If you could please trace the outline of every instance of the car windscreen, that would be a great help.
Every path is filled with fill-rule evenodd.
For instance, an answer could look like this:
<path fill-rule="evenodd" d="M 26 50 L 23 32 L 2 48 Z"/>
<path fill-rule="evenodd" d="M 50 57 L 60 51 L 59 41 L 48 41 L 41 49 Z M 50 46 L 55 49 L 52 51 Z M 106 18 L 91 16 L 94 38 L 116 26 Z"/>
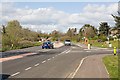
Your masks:
<path fill-rule="evenodd" d="M 66 40 L 64 41 L 70 42 L 70 40 Z"/>
<path fill-rule="evenodd" d="M 49 42 L 46 43 L 51 44 L 50 40 Z"/>

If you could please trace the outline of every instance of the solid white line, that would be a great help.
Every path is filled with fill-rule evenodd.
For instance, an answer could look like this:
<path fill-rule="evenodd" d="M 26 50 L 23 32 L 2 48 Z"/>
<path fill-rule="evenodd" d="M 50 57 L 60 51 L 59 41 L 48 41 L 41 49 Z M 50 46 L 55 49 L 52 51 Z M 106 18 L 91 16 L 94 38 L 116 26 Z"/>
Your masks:
<path fill-rule="evenodd" d="M 83 49 L 86 50 L 90 50 L 88 49 Z"/>
<path fill-rule="evenodd" d="M 32 68 L 33 67 L 29 67 L 24 70 L 28 70 Z"/>
<path fill-rule="evenodd" d="M 39 50 L 37 51 L 41 51 L 43 50 Z"/>
<path fill-rule="evenodd" d="M 13 74 L 10 76 L 14 76 L 19 74 L 21 72 L 17 72 Z"/>
<path fill-rule="evenodd" d="M 105 65 L 106 64 L 103 64 L 108 75 L 109 75 L 109 73 Z"/>
<path fill-rule="evenodd" d="M 70 51 L 73 52 L 84 52 L 82 51 Z"/>
<path fill-rule="evenodd" d="M 81 60 L 79 65 L 76 70 L 75 70 L 70 78 L 74 78 L 74 77 L 80 68 L 83 62 L 87 57 L 86 57 Z"/>
<path fill-rule="evenodd" d="M 47 60 L 43 61 L 41 62 L 43 63 L 47 62 L 45 61 Z"/>
<path fill-rule="evenodd" d="M 38 63 L 33 66 L 38 66 L 40 64 Z"/>
<path fill-rule="evenodd" d="M 114 51 L 112 50 L 105 50 L 108 51 Z"/>

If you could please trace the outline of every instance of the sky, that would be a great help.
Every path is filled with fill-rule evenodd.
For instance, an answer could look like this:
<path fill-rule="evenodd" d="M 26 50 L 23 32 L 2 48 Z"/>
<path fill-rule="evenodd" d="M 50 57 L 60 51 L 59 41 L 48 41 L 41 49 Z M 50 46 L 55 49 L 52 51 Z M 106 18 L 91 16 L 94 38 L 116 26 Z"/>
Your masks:
<path fill-rule="evenodd" d="M 97 28 L 99 27 L 99 23 L 102 22 L 108 22 L 108 24 L 112 27 L 113 27 L 115 23 L 113 17 L 112 18 L 111 14 L 117 15 L 118 8 L 118 4 L 116 0 L 116 2 L 101 2 L 96 0 L 95 2 L 58 2 L 26 2 L 19 2 L 15 1 L 13 2 L 9 2 L 5 1 L 0 4 L 1 7 L 2 5 L 2 8 L 0 8 L 0 18 L 2 19 L 0 22 L 2 24 L 6 25 L 8 21 L 13 20 L 18 20 L 24 28 L 29 28 L 30 30 L 37 31 L 41 31 L 46 33 L 50 33 L 51 31 L 56 30 L 63 32 L 67 31 L 68 28 L 75 28 L 79 29 L 85 24 L 90 24 L 96 27 Z"/>

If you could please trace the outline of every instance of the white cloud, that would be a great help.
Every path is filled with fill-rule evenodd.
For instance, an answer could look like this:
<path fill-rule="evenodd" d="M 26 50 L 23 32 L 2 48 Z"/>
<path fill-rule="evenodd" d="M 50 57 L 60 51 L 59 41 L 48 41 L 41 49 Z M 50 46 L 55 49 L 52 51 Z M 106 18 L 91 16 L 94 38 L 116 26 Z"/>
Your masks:
<path fill-rule="evenodd" d="M 101 21 L 105 21 L 112 25 L 114 25 L 114 21 L 111 15 L 112 14 L 116 14 L 117 12 L 118 7 L 117 3 L 112 3 L 108 5 L 89 4 L 87 5 L 83 8 L 83 12 L 79 13 L 68 13 L 64 11 L 61 11 L 51 7 L 45 8 L 30 9 L 27 5 L 24 9 L 18 8 L 14 8 L 12 4 L 6 4 L 2 6 L 5 9 L 2 9 L 3 16 L 2 17 L 3 22 L 7 22 L 7 21 L 16 19 L 16 20 L 20 21 L 22 25 L 36 31 L 36 30 L 40 30 L 44 32 L 49 32 L 55 29 L 58 30 L 63 31 L 67 31 L 65 30 L 69 28 L 67 27 L 77 27 L 78 29 L 83 25 L 89 23 L 87 24 L 91 24 L 97 27 Z"/>

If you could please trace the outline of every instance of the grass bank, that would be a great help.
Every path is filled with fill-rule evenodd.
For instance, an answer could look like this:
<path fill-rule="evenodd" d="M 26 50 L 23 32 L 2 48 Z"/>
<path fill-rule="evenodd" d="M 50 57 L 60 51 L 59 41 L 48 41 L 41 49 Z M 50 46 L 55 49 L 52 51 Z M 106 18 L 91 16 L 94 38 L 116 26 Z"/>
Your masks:
<path fill-rule="evenodd" d="M 21 49 L 31 47 L 38 46 L 42 45 L 42 42 L 24 42 L 20 43 L 16 46 L 2 46 L 2 48 L 0 48 L 0 52 L 9 51 L 10 50 Z"/>
<path fill-rule="evenodd" d="M 108 48 L 109 46 L 110 45 L 105 42 L 99 42 L 96 40 L 90 40 L 90 42 L 92 45 L 93 46 L 104 48 Z M 120 46 L 118 45 L 119 43 L 119 41 L 110 41 L 111 45 L 112 43 L 112 48 L 114 48 L 115 47 L 120 49 Z"/>
<path fill-rule="evenodd" d="M 117 56 L 111 55 L 107 56 L 106 55 L 103 59 L 103 61 L 108 71 L 109 75 L 112 80 L 116 80 L 113 78 L 118 78 L 118 68 L 120 69 L 120 66 L 118 67 L 118 56 L 116 55 Z M 120 76 L 119 75 L 119 77 L 120 77 Z"/>

